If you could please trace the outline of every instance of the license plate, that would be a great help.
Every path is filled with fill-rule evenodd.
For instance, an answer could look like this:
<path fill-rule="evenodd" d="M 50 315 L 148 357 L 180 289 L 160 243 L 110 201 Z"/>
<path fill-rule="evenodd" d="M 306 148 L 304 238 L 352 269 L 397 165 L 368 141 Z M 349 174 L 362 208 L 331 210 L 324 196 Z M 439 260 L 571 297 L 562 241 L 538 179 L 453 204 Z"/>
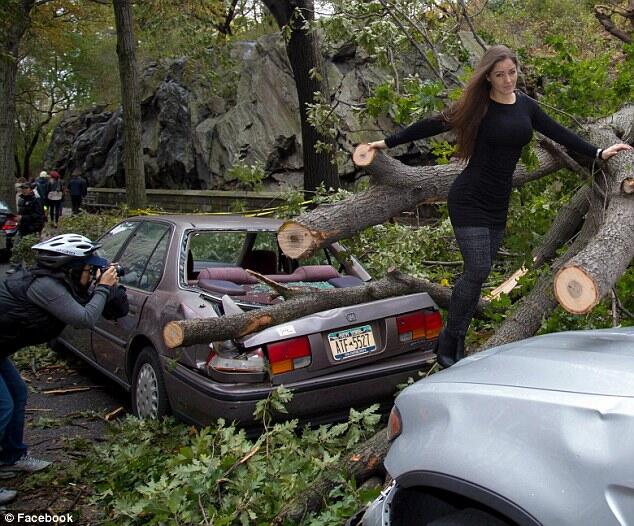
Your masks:
<path fill-rule="evenodd" d="M 376 346 L 371 326 L 365 324 L 364 326 L 356 327 L 334 332 L 328 334 L 328 338 L 332 355 L 336 361 L 341 361 L 352 357 L 370 353 L 376 350 Z"/>

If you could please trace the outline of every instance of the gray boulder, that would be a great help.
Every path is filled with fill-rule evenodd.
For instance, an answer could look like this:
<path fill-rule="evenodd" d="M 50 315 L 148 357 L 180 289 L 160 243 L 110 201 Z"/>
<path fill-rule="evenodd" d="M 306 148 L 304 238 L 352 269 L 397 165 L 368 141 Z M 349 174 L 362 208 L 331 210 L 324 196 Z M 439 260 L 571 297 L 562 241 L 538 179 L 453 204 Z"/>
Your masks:
<path fill-rule="evenodd" d="M 298 105 L 295 85 L 281 35 L 276 33 L 251 42 L 238 42 L 232 50 L 232 58 L 239 67 L 236 95 L 226 100 L 214 94 L 208 81 L 201 75 L 187 70 L 186 60 L 146 64 L 141 74 L 143 146 L 147 188 L 164 188 L 219 189 L 233 186 L 226 172 L 237 163 L 261 166 L 268 177 L 265 186 L 271 189 L 283 186 L 302 187 L 302 148 Z M 46 166 L 65 175 L 81 173 L 93 187 L 124 187 L 124 177 L 121 110 L 108 111 L 102 106 L 80 114 L 68 115 L 55 130 L 45 156 Z M 389 118 L 382 122 L 362 123 L 354 110 L 368 95 L 369 87 L 385 80 L 381 70 L 352 44 L 342 44 L 326 58 L 330 86 L 338 102 L 335 110 L 341 122 L 337 138 L 341 152 L 351 153 L 356 144 L 382 137 L 394 127 Z M 356 173 L 348 154 L 340 165 L 341 175 Z"/>

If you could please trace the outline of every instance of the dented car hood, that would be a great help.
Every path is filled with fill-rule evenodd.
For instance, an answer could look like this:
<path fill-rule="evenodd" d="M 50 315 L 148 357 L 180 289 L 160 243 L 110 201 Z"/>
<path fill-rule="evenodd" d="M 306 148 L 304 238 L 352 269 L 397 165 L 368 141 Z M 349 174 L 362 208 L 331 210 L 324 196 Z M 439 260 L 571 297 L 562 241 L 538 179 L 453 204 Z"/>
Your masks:
<path fill-rule="evenodd" d="M 578 393 L 614 396 L 634 397 L 634 328 L 562 332 L 535 337 L 494 348 L 471 356 L 452 367 L 428 378 L 426 383 L 463 383 L 518 387 Z"/>

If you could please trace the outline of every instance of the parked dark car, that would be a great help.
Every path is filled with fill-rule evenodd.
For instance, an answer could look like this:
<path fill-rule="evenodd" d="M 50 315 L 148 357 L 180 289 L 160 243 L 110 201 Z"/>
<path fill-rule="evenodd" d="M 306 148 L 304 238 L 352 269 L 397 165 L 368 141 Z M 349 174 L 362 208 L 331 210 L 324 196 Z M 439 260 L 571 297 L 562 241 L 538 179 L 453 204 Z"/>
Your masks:
<path fill-rule="evenodd" d="M 119 281 L 128 288 L 130 314 L 116 322 L 102 319 L 93 330 L 66 329 L 57 340 L 131 391 L 133 412 L 142 417 L 159 417 L 171 411 L 186 421 L 204 425 L 220 417 L 246 425 L 252 424 L 255 404 L 282 383 L 295 394 L 288 408 L 290 416 L 315 423 L 346 416 L 350 407 L 361 407 L 377 401 L 390 404 L 396 388 L 433 360 L 432 349 L 442 325 L 439 309 L 427 294 L 420 293 L 324 311 L 263 330 L 236 341 L 212 342 L 170 350 L 165 346 L 162 335 L 163 326 L 173 320 L 212 317 L 261 307 L 281 301 L 268 286 L 257 281 L 245 269 L 252 269 L 280 283 L 323 289 L 361 286 L 372 279 L 359 263 L 336 242 L 305 262 L 284 257 L 275 239 L 280 220 L 234 216 L 176 216 L 136 217 L 118 224 L 100 239 L 99 255 L 120 264 L 126 271 Z"/>
<path fill-rule="evenodd" d="M 10 257 L 14 238 L 17 232 L 18 224 L 17 219 L 17 215 L 13 213 L 5 202 L 0 201 L 0 260 L 7 261 Z"/>

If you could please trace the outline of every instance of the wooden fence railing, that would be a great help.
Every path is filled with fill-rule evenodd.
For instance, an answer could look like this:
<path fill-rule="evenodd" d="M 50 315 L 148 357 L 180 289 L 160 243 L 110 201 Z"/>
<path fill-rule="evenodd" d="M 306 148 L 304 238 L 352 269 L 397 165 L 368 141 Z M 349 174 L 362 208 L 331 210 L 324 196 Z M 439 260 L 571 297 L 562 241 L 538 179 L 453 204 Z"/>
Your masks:
<path fill-rule="evenodd" d="M 229 212 L 244 209 L 252 210 L 279 206 L 284 204 L 284 194 L 277 192 L 221 191 L 199 190 L 180 190 L 148 189 L 147 194 L 148 206 L 157 207 L 169 212 Z M 98 188 L 90 187 L 83 203 L 83 208 L 92 211 L 117 207 L 126 203 L 126 196 L 125 189 L 117 188 Z"/>

